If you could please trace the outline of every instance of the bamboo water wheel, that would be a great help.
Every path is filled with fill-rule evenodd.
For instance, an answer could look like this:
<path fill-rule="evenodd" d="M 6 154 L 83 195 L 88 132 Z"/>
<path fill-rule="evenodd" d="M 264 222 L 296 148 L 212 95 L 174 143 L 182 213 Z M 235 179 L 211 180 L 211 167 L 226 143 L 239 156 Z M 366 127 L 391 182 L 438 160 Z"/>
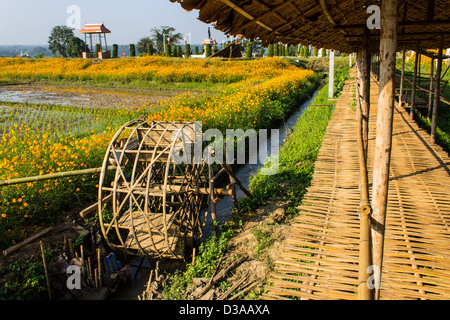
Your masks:
<path fill-rule="evenodd" d="M 148 122 L 136 120 L 123 125 L 114 136 L 106 153 L 99 184 L 99 219 L 103 236 L 112 249 L 128 254 L 143 255 L 159 258 L 168 258 L 183 259 L 186 244 L 201 237 L 204 221 L 201 217 L 202 209 L 206 206 L 208 198 L 216 203 L 216 196 L 235 195 L 234 178 L 230 178 L 231 187 L 221 189 L 211 188 L 210 168 L 203 159 L 194 159 L 194 143 L 197 134 L 203 134 L 194 123 L 170 122 Z M 111 182 L 111 173 L 106 172 L 109 165 L 115 166 L 114 175 Z"/>

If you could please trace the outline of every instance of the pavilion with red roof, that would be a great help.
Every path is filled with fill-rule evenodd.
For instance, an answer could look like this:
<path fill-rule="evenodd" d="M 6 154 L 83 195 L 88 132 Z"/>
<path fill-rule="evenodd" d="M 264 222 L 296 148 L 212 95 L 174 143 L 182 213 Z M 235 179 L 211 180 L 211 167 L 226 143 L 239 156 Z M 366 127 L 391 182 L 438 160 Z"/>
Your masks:
<path fill-rule="evenodd" d="M 100 49 L 98 53 L 98 59 L 106 59 L 111 57 L 110 52 L 108 50 L 106 36 L 107 33 L 111 33 L 112 32 L 103 25 L 105 24 L 96 23 L 98 24 L 86 24 L 79 32 L 85 34 L 85 52 L 83 52 L 83 58 L 94 58 L 95 56 L 94 48 L 94 44 L 100 44 Z M 105 46 L 105 50 L 103 50 L 102 43 L 102 34 L 103 36 Z M 88 52 L 88 43 L 87 41 L 89 37 L 90 43 L 90 49 Z"/>

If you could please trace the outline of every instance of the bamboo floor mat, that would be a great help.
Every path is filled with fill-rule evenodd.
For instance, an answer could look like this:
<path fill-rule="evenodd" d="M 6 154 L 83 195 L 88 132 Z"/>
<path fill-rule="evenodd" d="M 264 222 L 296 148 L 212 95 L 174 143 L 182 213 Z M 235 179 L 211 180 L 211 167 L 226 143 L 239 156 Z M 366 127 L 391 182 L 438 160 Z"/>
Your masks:
<path fill-rule="evenodd" d="M 337 103 L 335 112 L 330 122 L 320 150 L 312 183 L 300 207 L 298 216 L 291 221 L 289 235 L 281 247 L 281 253 L 266 287 L 265 299 L 357 299 L 359 225 L 358 208 L 360 203 L 356 112 L 349 107 L 354 98 L 354 79 L 346 82 L 344 89 Z M 380 300 L 417 299 L 450 299 L 450 158 L 440 147 L 429 145 L 429 135 L 414 123 L 409 123 L 409 115 L 397 105 L 394 114 L 393 152 L 392 152 L 381 293 Z M 373 80 L 371 86 L 371 100 L 368 167 L 370 184 L 372 180 L 373 150 L 375 141 L 376 115 L 379 87 Z"/>

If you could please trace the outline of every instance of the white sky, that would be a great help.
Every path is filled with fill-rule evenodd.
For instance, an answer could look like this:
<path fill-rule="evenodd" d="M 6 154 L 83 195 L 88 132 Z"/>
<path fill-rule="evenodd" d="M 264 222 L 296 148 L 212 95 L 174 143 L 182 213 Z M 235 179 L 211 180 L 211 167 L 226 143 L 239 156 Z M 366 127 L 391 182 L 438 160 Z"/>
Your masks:
<path fill-rule="evenodd" d="M 208 35 L 208 25 L 197 20 L 199 11 L 185 12 L 178 3 L 172 3 L 168 0 L 52 0 L 0 0 L 0 45 L 47 45 L 50 30 L 57 25 L 66 25 L 68 21 L 75 21 L 71 17 L 73 12 L 67 13 L 68 8 L 74 5 L 79 7 L 81 27 L 86 23 L 103 23 L 112 33 L 107 36 L 108 43 L 126 44 L 137 43 L 140 38 L 150 35 L 150 29 L 154 27 L 169 26 L 176 28 L 176 32 L 192 34 L 192 44 L 200 44 Z M 216 39 L 218 43 L 227 39 L 225 35 L 211 27 L 212 37 Z M 76 29 L 75 35 L 82 37 Z"/>

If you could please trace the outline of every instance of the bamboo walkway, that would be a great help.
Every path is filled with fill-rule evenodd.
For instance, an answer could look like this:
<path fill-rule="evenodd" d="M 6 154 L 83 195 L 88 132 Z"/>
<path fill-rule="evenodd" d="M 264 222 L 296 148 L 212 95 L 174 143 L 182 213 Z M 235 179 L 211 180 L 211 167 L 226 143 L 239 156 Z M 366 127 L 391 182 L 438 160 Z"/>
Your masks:
<path fill-rule="evenodd" d="M 298 216 L 291 223 L 289 236 L 282 246 L 281 258 L 275 262 L 275 268 L 270 277 L 264 299 L 357 299 L 359 226 L 358 209 L 360 200 L 357 140 L 356 113 L 350 107 L 355 89 L 354 80 L 348 80 L 345 86 L 327 130 L 319 155 L 312 183 L 305 197 Z M 394 114 L 394 128 L 389 197 L 386 225 L 385 249 L 382 278 L 381 299 L 450 299 L 450 157 L 439 147 L 429 145 L 429 135 L 415 124 L 408 121 L 409 115 L 397 105 Z M 369 183 L 371 178 L 378 94 L 378 85 L 372 80 L 371 87 L 371 107 L 369 145 Z"/>

